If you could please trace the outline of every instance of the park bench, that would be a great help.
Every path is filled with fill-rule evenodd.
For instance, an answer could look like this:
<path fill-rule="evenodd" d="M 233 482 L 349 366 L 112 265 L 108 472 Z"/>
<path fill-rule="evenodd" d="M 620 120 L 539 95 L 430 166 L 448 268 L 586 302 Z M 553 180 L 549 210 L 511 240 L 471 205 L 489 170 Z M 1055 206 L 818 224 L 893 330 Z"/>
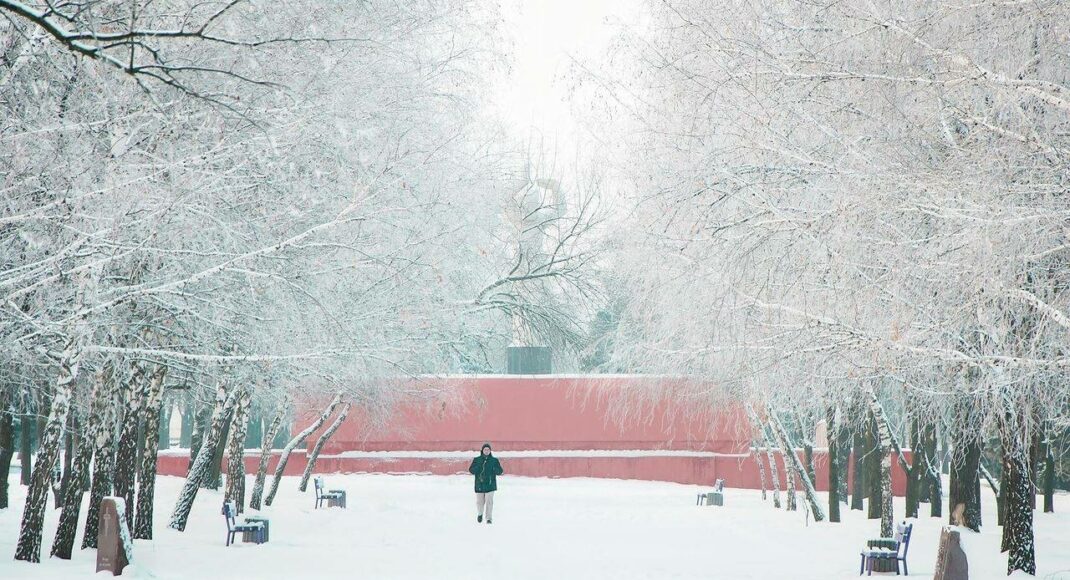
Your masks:
<path fill-rule="evenodd" d="M 712 505 L 723 506 L 723 500 L 724 480 L 719 478 L 716 481 L 714 485 L 714 491 L 706 493 L 699 493 L 697 499 L 696 505 Z"/>
<path fill-rule="evenodd" d="M 267 521 L 255 521 L 243 520 L 240 524 L 235 520 L 236 506 L 233 501 L 225 501 L 223 505 L 222 512 L 225 517 L 227 528 L 227 538 L 226 547 L 235 542 L 235 536 L 239 533 L 243 533 L 243 542 L 252 542 L 258 544 L 264 543 L 267 539 L 266 534 Z"/>
<path fill-rule="evenodd" d="M 913 525 L 904 522 L 897 525 L 894 538 L 880 538 L 867 541 L 867 548 L 861 552 L 860 576 L 864 571 L 871 575 L 873 571 L 892 571 L 891 567 L 894 563 L 894 571 L 899 575 L 899 562 L 902 561 L 902 571 L 903 575 L 909 575 L 906 561 Z"/>
<path fill-rule="evenodd" d="M 324 483 L 322 477 L 318 476 L 314 478 L 314 490 L 316 503 L 314 508 L 319 509 L 323 503 L 326 502 L 327 507 L 337 507 L 346 508 L 346 491 L 337 489 L 328 490 L 324 491 Z"/>

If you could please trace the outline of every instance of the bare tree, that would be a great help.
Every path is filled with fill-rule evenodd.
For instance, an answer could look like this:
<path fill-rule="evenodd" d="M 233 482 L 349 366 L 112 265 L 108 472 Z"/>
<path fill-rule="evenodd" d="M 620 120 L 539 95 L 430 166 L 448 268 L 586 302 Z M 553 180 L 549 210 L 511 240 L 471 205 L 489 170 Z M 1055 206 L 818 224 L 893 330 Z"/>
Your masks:
<path fill-rule="evenodd" d="M 1068 112 L 1066 55 L 1052 23 L 1067 17 L 1065 5 L 1048 2 L 1031 5 L 792 4 L 674 0 L 648 3 L 650 27 L 623 29 L 610 67 L 581 66 L 580 94 L 590 97 L 592 124 L 617 130 L 604 143 L 602 163 L 615 167 L 633 202 L 621 231 L 616 277 L 633 290 L 613 338 L 613 367 L 685 375 L 716 382 L 739 400 L 769 399 L 772 408 L 787 408 L 795 402 L 857 398 L 875 381 L 892 381 L 903 388 L 877 393 L 886 416 L 878 424 L 885 470 L 901 424 L 942 425 L 953 443 L 951 507 L 963 503 L 969 527 L 981 526 L 976 486 L 980 444 L 1002 420 L 1002 393 L 1042 402 L 1045 412 L 1064 417 L 1068 408 L 1065 386 L 1046 378 L 1064 366 L 1068 303 L 1064 282 Z M 1027 453 L 1033 433 L 1017 420 L 1015 454 Z M 1030 519 L 1021 513 L 1018 546 L 1032 545 Z M 1011 569 L 1032 569 L 1032 554 L 1020 549 Z M 908 469 L 933 473 L 918 455 Z"/>

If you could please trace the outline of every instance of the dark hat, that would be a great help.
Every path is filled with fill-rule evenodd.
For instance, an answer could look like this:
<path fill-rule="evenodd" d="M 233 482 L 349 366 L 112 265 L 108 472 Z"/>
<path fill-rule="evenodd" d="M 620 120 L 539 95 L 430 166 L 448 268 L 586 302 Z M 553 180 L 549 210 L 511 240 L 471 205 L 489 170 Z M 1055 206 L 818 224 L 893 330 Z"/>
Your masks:
<path fill-rule="evenodd" d="M 490 449 L 492 448 L 490 444 L 491 443 L 484 443 L 482 447 L 481 448 L 481 454 L 483 449 Z"/>

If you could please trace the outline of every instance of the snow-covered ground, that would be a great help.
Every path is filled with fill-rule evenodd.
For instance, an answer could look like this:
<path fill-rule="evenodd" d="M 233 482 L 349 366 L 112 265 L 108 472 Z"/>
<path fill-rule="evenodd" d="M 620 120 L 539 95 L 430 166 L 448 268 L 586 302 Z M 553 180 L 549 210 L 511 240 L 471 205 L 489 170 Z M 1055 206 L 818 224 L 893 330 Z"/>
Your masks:
<path fill-rule="evenodd" d="M 725 508 L 694 506 L 698 486 L 638 481 L 503 477 L 496 499 L 494 524 L 477 524 L 469 476 L 371 475 L 326 475 L 328 488 L 347 488 L 349 509 L 313 509 L 312 492 L 297 492 L 297 478 L 286 477 L 275 504 L 263 513 L 271 518 L 271 543 L 225 547 L 220 492 L 200 492 L 185 534 L 166 529 L 166 522 L 183 479 L 172 477 L 159 478 L 155 541 L 136 541 L 134 568 L 123 575 L 141 578 L 287 578 L 438 578 L 565 579 L 682 578 L 827 580 L 857 578 L 860 548 L 866 538 L 876 536 L 879 525 L 859 512 L 845 512 L 844 524 L 806 524 L 804 513 L 775 510 L 753 490 L 727 490 Z M 93 575 L 95 551 L 77 551 L 72 562 L 49 560 L 37 565 L 13 561 L 24 490 L 12 475 L 13 508 L 0 511 L 0 578 L 75 578 Z M 1037 514 L 1038 579 L 1070 580 L 1070 495 L 1056 497 L 1058 514 Z M 1005 578 L 1006 557 L 998 552 L 999 535 L 991 493 L 984 494 L 984 532 L 965 536 L 971 558 L 971 580 Z M 932 578 L 941 521 L 927 518 L 918 519 L 908 560 L 911 576 Z M 58 512 L 49 510 L 43 554 L 47 556 Z M 897 498 L 896 513 L 903 514 L 902 499 Z"/>

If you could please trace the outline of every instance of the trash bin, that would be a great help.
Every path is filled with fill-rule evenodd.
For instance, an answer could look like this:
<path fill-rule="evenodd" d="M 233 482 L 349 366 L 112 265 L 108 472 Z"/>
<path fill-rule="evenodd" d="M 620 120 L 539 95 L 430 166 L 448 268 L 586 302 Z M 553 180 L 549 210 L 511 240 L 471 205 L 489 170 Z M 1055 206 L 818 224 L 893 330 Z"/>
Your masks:
<path fill-rule="evenodd" d="M 251 523 L 258 522 L 263 524 L 263 542 L 269 542 L 269 519 L 261 516 L 245 517 L 245 521 Z M 251 542 L 255 541 L 255 537 L 256 531 L 245 531 L 243 534 L 243 542 Z"/>
<path fill-rule="evenodd" d="M 337 507 L 346 508 L 346 490 L 329 490 L 329 493 L 338 494 L 338 498 L 328 498 L 328 507 Z"/>

